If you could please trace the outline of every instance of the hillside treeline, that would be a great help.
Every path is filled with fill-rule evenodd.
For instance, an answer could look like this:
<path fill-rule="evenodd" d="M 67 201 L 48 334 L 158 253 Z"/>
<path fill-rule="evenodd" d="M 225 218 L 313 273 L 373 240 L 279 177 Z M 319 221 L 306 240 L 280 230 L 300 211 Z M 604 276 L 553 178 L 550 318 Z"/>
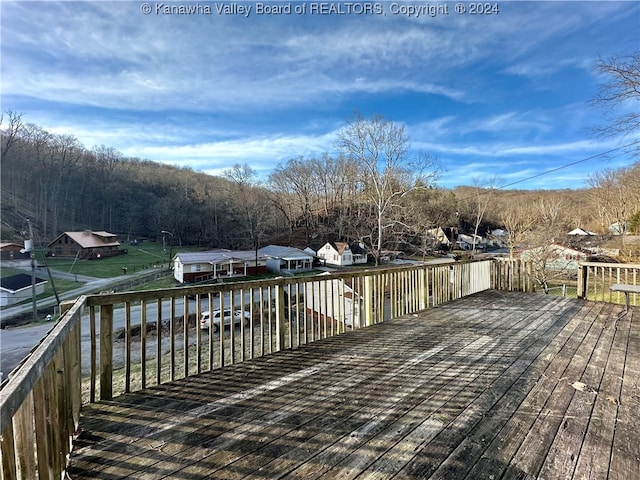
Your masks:
<path fill-rule="evenodd" d="M 462 231 L 483 235 L 496 227 L 510 230 L 513 242 L 532 242 L 536 234 L 556 241 L 576 226 L 603 233 L 615 222 L 627 223 L 636 230 L 640 223 L 640 161 L 627 168 L 594 172 L 586 189 L 552 191 L 505 191 L 496 189 L 495 180 L 459 179 L 468 186 L 450 190 L 437 187 L 438 162 L 427 156 L 417 163 L 391 156 L 373 165 L 349 150 L 363 127 L 371 127 L 373 134 L 397 134 L 397 150 L 406 155 L 407 140 L 401 127 L 379 119 L 358 119 L 341 133 L 345 154 L 315 158 L 295 157 L 277 166 L 267 179 L 260 179 L 247 165 L 233 165 L 219 177 L 137 158 L 130 158 L 107 146 L 84 147 L 74 136 L 50 133 L 40 127 L 23 121 L 22 116 L 8 111 L 2 124 L 1 168 L 2 241 L 18 241 L 30 218 L 43 244 L 65 230 L 106 230 L 118 234 L 121 240 L 162 238 L 162 231 L 171 232 L 174 244 L 232 248 L 252 248 L 274 240 L 298 246 L 330 240 L 362 241 L 372 252 L 384 248 L 426 251 L 433 247 L 429 230 L 435 227 L 457 227 Z M 409 169 L 413 164 L 421 167 L 419 175 Z"/>

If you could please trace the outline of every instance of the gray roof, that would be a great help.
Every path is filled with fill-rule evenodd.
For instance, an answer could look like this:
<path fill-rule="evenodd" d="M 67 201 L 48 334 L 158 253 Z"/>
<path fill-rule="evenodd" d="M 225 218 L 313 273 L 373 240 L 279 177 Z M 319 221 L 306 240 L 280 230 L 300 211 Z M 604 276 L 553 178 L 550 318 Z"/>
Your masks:
<path fill-rule="evenodd" d="M 203 252 L 187 252 L 177 253 L 174 258 L 178 258 L 182 264 L 188 264 L 207 263 L 216 264 L 227 263 L 231 261 L 256 261 L 256 250 L 251 250 L 235 251 L 223 249 L 217 249 Z M 259 252 L 257 256 L 258 260 L 264 260 L 266 257 Z"/>
<path fill-rule="evenodd" d="M 0 289 L 7 291 L 14 292 L 31 286 L 32 282 L 31 275 L 27 274 L 20 273 L 12 276 L 2 278 L 0 281 Z M 47 280 L 36 278 L 36 285 L 47 283 Z"/>
<path fill-rule="evenodd" d="M 275 245 L 269 245 L 258 250 L 261 254 L 271 258 L 289 259 L 287 260 L 296 259 L 313 259 L 313 255 L 294 247 L 281 246 Z"/>

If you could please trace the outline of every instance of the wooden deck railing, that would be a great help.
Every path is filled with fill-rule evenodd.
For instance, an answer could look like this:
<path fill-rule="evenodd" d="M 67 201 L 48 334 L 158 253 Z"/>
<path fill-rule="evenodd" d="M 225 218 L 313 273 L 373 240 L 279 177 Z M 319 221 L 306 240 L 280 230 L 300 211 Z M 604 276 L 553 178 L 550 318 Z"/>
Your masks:
<path fill-rule="evenodd" d="M 50 333 L 3 383 L 1 390 L 1 466 L 3 479 L 58 479 L 64 471 L 78 423 L 82 403 L 110 399 L 117 395 L 211 370 L 280 350 L 294 347 L 424 309 L 491 288 L 531 291 L 530 268 L 519 262 L 486 260 L 482 261 L 366 270 L 334 274 L 113 294 L 84 296 L 64 306 L 64 314 Z M 212 333 L 200 327 L 201 313 L 218 309 L 246 312 L 247 325 Z M 82 343 L 81 331 L 88 339 L 88 346 Z"/>
<path fill-rule="evenodd" d="M 612 263 L 580 262 L 578 270 L 577 295 L 580 298 L 611 303 L 625 303 L 625 298 L 623 293 L 619 292 L 615 292 L 610 289 L 611 285 L 618 283 L 633 285 L 640 285 L 640 264 L 620 264 Z M 630 296 L 630 305 L 640 305 L 640 295 L 633 293 Z"/>

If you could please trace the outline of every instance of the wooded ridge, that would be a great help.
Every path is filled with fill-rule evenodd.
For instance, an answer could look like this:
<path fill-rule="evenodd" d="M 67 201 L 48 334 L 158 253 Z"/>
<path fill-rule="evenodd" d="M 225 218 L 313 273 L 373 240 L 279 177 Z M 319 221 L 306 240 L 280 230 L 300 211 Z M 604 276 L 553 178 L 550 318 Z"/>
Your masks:
<path fill-rule="evenodd" d="M 623 224 L 631 232 L 640 233 L 640 161 L 627 168 L 600 171 L 585 179 L 587 187 L 569 190 L 499 190 L 489 180 L 459 179 L 469 185 L 448 189 L 437 187 L 437 163 L 430 164 L 428 175 L 414 176 L 401 157 L 372 174 L 346 147 L 344 154 L 317 158 L 295 157 L 279 165 L 263 180 L 247 165 L 234 165 L 219 177 L 137 158 L 127 158 L 111 147 L 99 146 L 88 149 L 73 136 L 54 134 L 22 121 L 22 116 L 9 111 L 2 131 L 1 184 L 2 242 L 22 242 L 28 217 L 44 245 L 62 231 L 104 230 L 118 234 L 121 240 L 160 239 L 162 230 L 172 232 L 174 245 L 231 248 L 252 248 L 270 243 L 272 239 L 298 247 L 330 240 L 361 241 L 371 249 L 382 248 L 423 250 L 429 247 L 427 231 L 435 227 L 454 226 L 465 232 L 483 234 L 494 228 L 506 229 L 521 242 L 531 243 L 543 236 L 548 241 L 557 240 L 576 227 L 607 234 L 611 224 Z M 357 120 L 372 128 L 395 129 L 399 142 L 407 142 L 400 127 L 379 118 Z M 351 124 L 343 132 L 344 145 L 348 145 Z M 382 201 L 387 202 L 384 211 L 377 207 Z M 303 230 L 305 239 L 293 233 Z"/>

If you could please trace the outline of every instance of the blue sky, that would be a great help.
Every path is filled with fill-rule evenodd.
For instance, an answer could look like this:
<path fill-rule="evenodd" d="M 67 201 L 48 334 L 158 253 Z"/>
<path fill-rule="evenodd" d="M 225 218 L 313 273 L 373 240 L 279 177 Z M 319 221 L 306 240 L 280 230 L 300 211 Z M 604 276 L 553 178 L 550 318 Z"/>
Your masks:
<path fill-rule="evenodd" d="M 381 1 L 380 14 L 256 14 L 257 2 L 234 2 L 252 10 L 249 15 L 216 13 L 216 6 L 233 2 L 149 2 L 151 14 L 142 13 L 144 1 L 6 1 L 1 2 L 2 109 L 23 112 L 26 120 L 52 132 L 75 135 L 88 149 L 100 144 L 115 148 L 125 155 L 181 166 L 216 175 L 236 163 L 248 164 L 265 177 L 279 163 L 295 157 L 336 154 L 335 135 L 356 110 L 365 115 L 380 114 L 405 126 L 413 148 L 435 154 L 443 168 L 438 185 L 449 188 L 497 177 L 501 185 L 519 182 L 513 188 L 581 188 L 591 173 L 634 163 L 630 153 L 579 161 L 637 140 L 638 136 L 597 139 L 590 128 L 602 122 L 601 113 L 588 105 L 602 80 L 593 69 L 599 57 L 630 55 L 640 47 L 640 5 L 637 1 L 497 2 L 499 13 L 488 15 L 457 14 L 454 2 L 429 2 L 449 9 L 448 14 L 411 16 L 395 13 L 402 7 L 426 3 Z M 196 5 L 195 15 L 163 15 L 161 5 Z M 575 161 L 580 163 L 552 174 L 521 181 Z M 321 2 L 282 2 L 294 8 Z"/>

